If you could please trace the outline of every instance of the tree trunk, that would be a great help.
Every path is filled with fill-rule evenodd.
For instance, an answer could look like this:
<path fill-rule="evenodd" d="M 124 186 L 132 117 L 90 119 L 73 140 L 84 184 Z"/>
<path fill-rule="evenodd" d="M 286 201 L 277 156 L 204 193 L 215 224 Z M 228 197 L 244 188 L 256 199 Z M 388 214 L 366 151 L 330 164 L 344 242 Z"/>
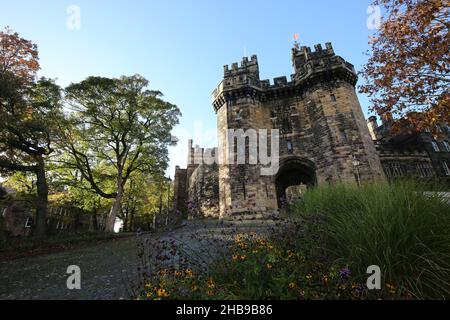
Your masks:
<path fill-rule="evenodd" d="M 105 228 L 106 233 L 107 232 L 114 232 L 114 227 L 117 215 L 120 209 L 123 195 L 123 187 L 119 186 L 116 198 L 115 198 L 113 206 L 111 208 L 107 221 Z"/>
<path fill-rule="evenodd" d="M 48 201 L 48 187 L 46 179 L 45 167 L 44 162 L 40 155 L 37 162 L 36 174 L 37 178 L 37 191 L 36 214 L 36 220 L 35 227 L 36 225 L 35 234 L 36 238 L 41 239 L 46 236 L 46 224 Z"/>
<path fill-rule="evenodd" d="M 130 220 L 129 224 L 128 229 L 127 231 L 129 232 L 133 232 L 134 228 L 134 223 L 135 209 L 133 209 L 130 213 L 129 222 Z"/>

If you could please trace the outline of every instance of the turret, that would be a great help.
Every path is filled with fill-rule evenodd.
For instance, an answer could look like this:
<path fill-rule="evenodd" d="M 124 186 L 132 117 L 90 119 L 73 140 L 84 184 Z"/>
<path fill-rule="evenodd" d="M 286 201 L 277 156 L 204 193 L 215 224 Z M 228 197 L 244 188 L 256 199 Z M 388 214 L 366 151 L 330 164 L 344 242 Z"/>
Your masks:
<path fill-rule="evenodd" d="M 333 71 L 334 74 L 343 76 L 343 78 L 355 86 L 357 79 L 356 72 L 353 65 L 349 63 L 339 56 L 336 56 L 331 43 L 326 43 L 325 47 L 324 49 L 321 44 L 314 45 L 314 52 L 308 47 L 304 46 L 300 48 L 296 47 L 292 48 L 292 60 L 295 74 L 294 79 L 298 82 L 303 80 L 313 75 L 318 75 Z"/>
<path fill-rule="evenodd" d="M 376 116 L 370 116 L 368 120 L 368 124 L 369 132 L 372 138 L 372 140 L 377 140 L 378 126 L 377 120 Z"/>
<path fill-rule="evenodd" d="M 274 98 L 275 100 L 279 94 L 286 96 L 295 94 L 317 84 L 338 80 L 343 81 L 355 86 L 358 78 L 354 66 L 341 57 L 336 55 L 331 43 L 326 43 L 324 48 L 321 44 L 314 45 L 314 52 L 308 47 L 304 46 L 299 48 L 297 44 L 292 50 L 292 60 L 294 69 L 294 73 L 289 80 L 284 76 L 274 78 L 273 84 L 268 80 L 260 80 L 258 61 L 256 55 L 252 55 L 250 59 L 244 57 L 240 64 L 236 63 L 224 66 L 224 78 L 212 94 L 212 100 L 214 108 L 216 112 L 223 106 L 227 104 L 237 96 L 249 96 L 255 99 L 265 100 Z"/>
<path fill-rule="evenodd" d="M 234 80 L 234 85 L 238 85 L 244 81 L 242 81 L 244 77 L 255 80 L 259 80 L 259 69 L 257 57 L 256 55 L 252 55 L 249 61 L 248 57 L 242 57 L 240 65 L 236 62 L 231 65 L 231 68 L 227 65 L 224 66 L 224 79 L 232 82 Z"/>

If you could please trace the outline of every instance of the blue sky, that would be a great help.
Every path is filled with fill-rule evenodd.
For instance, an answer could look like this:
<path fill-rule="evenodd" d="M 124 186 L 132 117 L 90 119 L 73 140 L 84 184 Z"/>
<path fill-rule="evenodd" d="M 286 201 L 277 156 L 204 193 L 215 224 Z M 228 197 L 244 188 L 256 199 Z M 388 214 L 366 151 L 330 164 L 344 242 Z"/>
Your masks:
<path fill-rule="evenodd" d="M 0 0 L 0 27 L 10 26 L 22 36 L 38 44 L 42 69 L 39 75 L 58 79 L 58 83 L 63 86 L 80 81 L 91 75 L 114 77 L 138 73 L 149 79 L 151 88 L 162 91 L 166 100 L 178 105 L 183 115 L 175 133 L 181 138 L 179 146 L 170 150 L 171 161 L 168 173 L 173 175 L 174 165 L 186 165 L 187 139 L 195 137 L 197 141 L 207 147 L 214 146 L 214 138 L 208 139 L 207 132 L 215 131 L 216 119 L 211 104 L 211 93 L 223 77 L 223 65 L 240 61 L 243 56 L 257 54 L 260 66 L 261 78 L 268 79 L 293 73 L 290 58 L 293 33 L 299 34 L 301 45 L 313 46 L 318 43 L 332 42 L 336 52 L 360 69 L 367 59 L 364 53 L 368 48 L 368 36 L 372 34 L 366 24 L 368 18 L 367 9 L 372 0 L 306 0 L 284 1 L 231 0 L 223 1 L 206 0 L 190 1 L 174 0 L 154 1 L 148 0 L 108 1 L 62 0 L 22 1 Z M 67 26 L 68 15 L 67 8 L 73 4 L 80 8 L 80 29 L 70 30 Z M 360 101 L 367 116 L 368 100 L 360 94 Z M 203 136 L 196 135 L 194 125 L 202 132 Z"/>

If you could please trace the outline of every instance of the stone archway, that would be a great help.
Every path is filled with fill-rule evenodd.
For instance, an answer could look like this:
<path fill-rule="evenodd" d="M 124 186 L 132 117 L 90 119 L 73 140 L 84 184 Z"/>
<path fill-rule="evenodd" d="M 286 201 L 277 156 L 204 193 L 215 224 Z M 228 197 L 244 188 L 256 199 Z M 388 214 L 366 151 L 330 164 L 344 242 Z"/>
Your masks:
<path fill-rule="evenodd" d="M 289 158 L 282 160 L 280 164 L 280 168 L 275 178 L 275 182 L 277 195 L 277 199 L 278 207 L 281 208 L 282 204 L 286 199 L 286 190 L 291 187 L 297 186 L 301 189 L 303 185 L 308 188 L 316 184 L 316 170 L 315 166 L 313 162 L 309 160 L 296 157 L 289 157 Z"/>

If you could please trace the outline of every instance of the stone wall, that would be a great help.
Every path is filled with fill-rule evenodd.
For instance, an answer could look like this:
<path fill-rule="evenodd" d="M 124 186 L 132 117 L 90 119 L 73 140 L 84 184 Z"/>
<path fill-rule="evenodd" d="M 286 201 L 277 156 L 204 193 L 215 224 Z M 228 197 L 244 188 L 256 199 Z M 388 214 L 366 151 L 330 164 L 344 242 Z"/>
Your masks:
<path fill-rule="evenodd" d="M 189 181 L 187 195 L 188 193 L 188 201 L 196 205 L 194 215 L 198 215 L 202 217 L 208 217 L 219 218 L 219 174 L 217 165 L 206 165 L 202 164 L 197 167 L 190 176 Z"/>
<path fill-rule="evenodd" d="M 187 217 L 187 189 L 188 185 L 187 174 L 187 169 L 182 169 L 178 166 L 176 166 L 175 174 L 174 179 L 174 206 L 175 210 L 178 210 L 182 212 L 184 217 Z"/>

